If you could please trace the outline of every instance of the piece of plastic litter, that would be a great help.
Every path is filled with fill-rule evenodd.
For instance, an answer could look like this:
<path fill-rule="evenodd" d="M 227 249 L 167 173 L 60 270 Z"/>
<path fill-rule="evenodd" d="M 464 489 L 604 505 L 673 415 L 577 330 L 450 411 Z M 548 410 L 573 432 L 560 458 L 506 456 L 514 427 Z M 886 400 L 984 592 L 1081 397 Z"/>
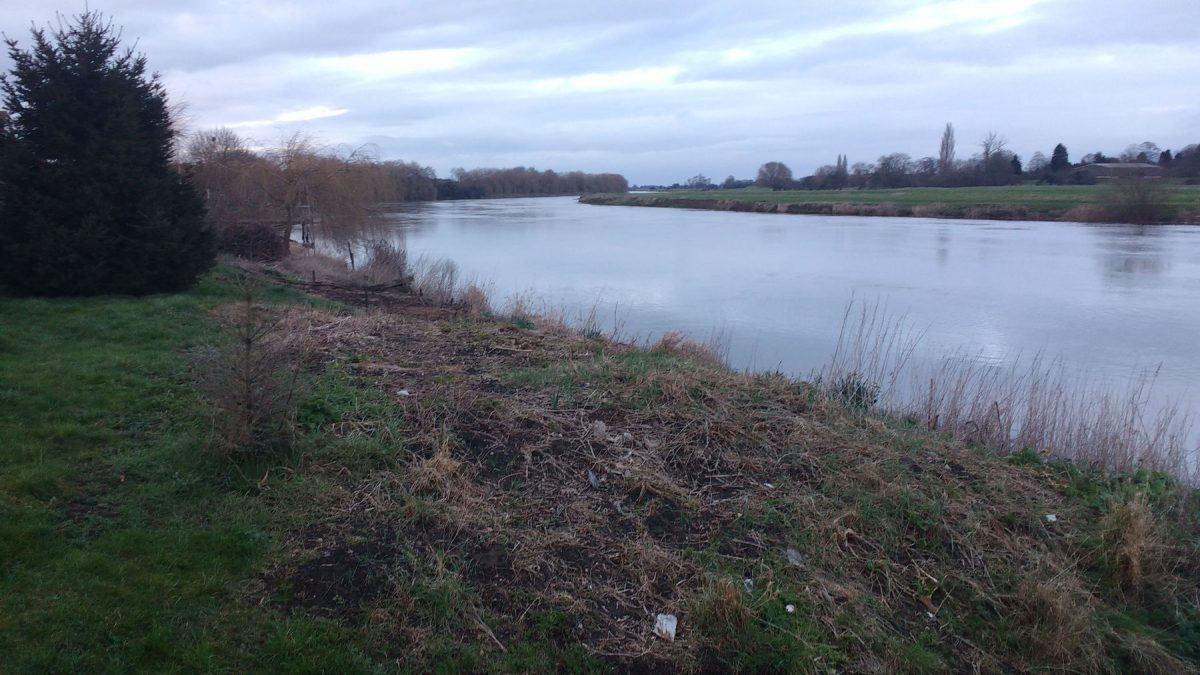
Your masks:
<path fill-rule="evenodd" d="M 678 622 L 677 617 L 672 614 L 657 614 L 654 629 L 654 633 L 658 636 L 671 641 L 675 639 Z"/>
<path fill-rule="evenodd" d="M 411 396 L 411 393 L 406 389 L 399 389 L 401 390 L 397 390 L 396 394 L 401 397 L 406 397 Z"/>
<path fill-rule="evenodd" d="M 599 480 L 597 476 L 593 471 L 589 469 L 587 475 L 589 482 L 594 489 L 599 489 L 600 485 Z"/>
<path fill-rule="evenodd" d="M 607 433 L 607 426 L 602 420 L 597 420 L 592 423 L 590 432 L 593 437 L 599 439 L 604 439 Z"/>
<path fill-rule="evenodd" d="M 745 577 L 743 581 L 744 588 L 747 593 L 751 593 L 753 591 L 754 585 L 753 579 L 749 577 Z"/>
<path fill-rule="evenodd" d="M 1054 514 L 1048 514 L 1044 517 L 1046 521 L 1052 523 L 1057 522 L 1057 516 Z"/>
<path fill-rule="evenodd" d="M 785 549 L 785 556 L 788 564 L 795 566 L 802 566 L 804 559 L 803 555 L 797 550 L 792 548 Z"/>
<path fill-rule="evenodd" d="M 795 605 L 793 604 L 787 604 L 785 607 L 786 612 L 790 614 L 791 614 L 795 613 L 796 609 Z"/>

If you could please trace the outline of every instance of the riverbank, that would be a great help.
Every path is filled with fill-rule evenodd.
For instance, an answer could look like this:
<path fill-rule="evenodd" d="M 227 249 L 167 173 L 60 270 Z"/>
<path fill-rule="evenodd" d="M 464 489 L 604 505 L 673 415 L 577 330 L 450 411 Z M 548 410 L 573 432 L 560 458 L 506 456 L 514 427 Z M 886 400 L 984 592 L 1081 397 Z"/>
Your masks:
<path fill-rule="evenodd" d="M 210 405 L 197 391 L 197 355 L 222 338 L 218 322 L 240 298 L 236 270 L 224 266 L 187 295 L 42 301 L 0 296 L 0 448 L 0 618 L 0 669 L 9 672 L 154 670 L 592 672 L 640 670 L 913 672 L 1034 670 L 1187 672 L 1200 666 L 1200 503 L 1195 492 L 1150 472 L 1103 478 L 1026 451 L 1010 458 L 866 409 L 860 403 L 781 376 L 733 374 L 688 343 L 670 338 L 647 350 L 571 333 L 534 317 L 494 319 L 400 294 L 307 296 L 256 276 L 253 292 L 280 331 L 300 343 L 292 450 L 259 458 L 225 459 L 206 452 Z M 653 634 L 657 613 L 678 618 L 673 641 Z"/>
<path fill-rule="evenodd" d="M 1127 211 L 1116 207 L 1120 198 L 1111 185 L 1089 186 L 1019 186 L 812 191 L 774 191 L 759 189 L 653 193 L 645 194 L 599 194 L 582 196 L 579 200 L 585 204 L 700 209 L 705 210 L 785 214 L 914 217 L 965 219 L 1094 222 L 1127 222 L 1132 219 Z M 1176 223 L 1200 223 L 1200 186 L 1171 185 L 1154 194 L 1150 205 L 1141 207 L 1151 218 Z M 1135 196 L 1124 199 L 1143 199 Z"/>

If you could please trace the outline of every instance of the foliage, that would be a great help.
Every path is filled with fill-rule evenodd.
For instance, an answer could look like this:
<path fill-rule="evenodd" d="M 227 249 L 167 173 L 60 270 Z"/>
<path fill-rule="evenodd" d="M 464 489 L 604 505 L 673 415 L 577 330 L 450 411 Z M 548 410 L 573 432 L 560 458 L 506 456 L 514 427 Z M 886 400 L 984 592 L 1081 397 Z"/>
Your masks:
<path fill-rule="evenodd" d="M 1070 168 L 1070 161 L 1067 149 L 1063 144 L 1059 143 L 1054 147 L 1049 164 L 1049 170 L 1052 172 L 1059 172 L 1064 170 Z"/>
<path fill-rule="evenodd" d="M 217 230 L 217 247 L 220 252 L 225 253 L 253 261 L 266 262 L 276 261 L 288 254 L 288 241 L 281 237 L 277 229 L 266 223 L 258 222 L 229 224 Z"/>
<path fill-rule="evenodd" d="M 868 410 L 877 404 L 880 391 L 880 384 L 869 381 L 856 371 L 844 375 L 837 379 L 831 384 L 830 393 L 834 399 L 854 409 Z"/>
<path fill-rule="evenodd" d="M 1170 205 L 1170 191 L 1162 179 L 1137 176 L 1114 178 L 1109 185 L 1106 199 L 1112 220 L 1137 224 L 1148 224 L 1161 222 L 1170 218 L 1174 211 Z"/>
<path fill-rule="evenodd" d="M 759 169 L 756 180 L 756 184 L 760 186 L 769 188 L 776 191 L 791 187 L 793 180 L 793 175 L 791 169 L 781 162 L 773 161 L 762 165 Z"/>
<path fill-rule="evenodd" d="M 167 94 L 158 77 L 147 74 L 146 56 L 120 49 L 120 33 L 97 12 L 88 12 L 51 32 L 32 29 L 33 48 L 25 52 L 12 39 L 6 40 L 14 69 L 0 84 L 11 119 L 0 134 L 0 281 L 26 293 L 50 295 L 84 295 L 104 293 L 142 294 L 184 289 L 212 264 L 215 252 L 212 233 L 204 226 L 202 202 L 193 187 L 171 167 L 174 127 L 168 111 Z"/>

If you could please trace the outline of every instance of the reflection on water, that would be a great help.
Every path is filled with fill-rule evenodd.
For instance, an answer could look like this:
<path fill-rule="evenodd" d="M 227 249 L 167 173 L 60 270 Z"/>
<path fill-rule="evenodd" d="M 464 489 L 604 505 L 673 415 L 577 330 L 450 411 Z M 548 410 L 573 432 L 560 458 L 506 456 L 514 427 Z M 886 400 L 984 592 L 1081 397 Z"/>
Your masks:
<path fill-rule="evenodd" d="M 1096 228 L 1097 235 L 1101 238 L 1102 262 L 1107 281 L 1114 284 L 1135 284 L 1143 282 L 1140 277 L 1159 275 L 1166 272 L 1170 259 L 1165 248 L 1163 227 L 1130 225 Z"/>
<path fill-rule="evenodd" d="M 852 297 L 883 302 L 926 333 L 921 345 L 925 355 L 958 350 L 999 365 L 1036 352 L 1061 356 L 1093 377 L 1123 379 L 1142 368 L 1162 366 L 1157 384 L 1159 396 L 1195 397 L 1190 385 L 1200 377 L 1200 228 L 851 217 L 792 216 L 582 205 L 570 197 L 414 204 L 393 213 L 393 238 L 404 237 L 412 256 L 424 253 L 456 260 L 465 275 L 491 280 L 499 298 L 527 291 L 584 315 L 603 297 L 600 314 L 621 325 L 627 335 L 646 337 L 677 328 L 703 340 L 715 330 L 731 333 L 730 358 L 734 366 L 809 374 L 829 357 L 846 303 Z"/>

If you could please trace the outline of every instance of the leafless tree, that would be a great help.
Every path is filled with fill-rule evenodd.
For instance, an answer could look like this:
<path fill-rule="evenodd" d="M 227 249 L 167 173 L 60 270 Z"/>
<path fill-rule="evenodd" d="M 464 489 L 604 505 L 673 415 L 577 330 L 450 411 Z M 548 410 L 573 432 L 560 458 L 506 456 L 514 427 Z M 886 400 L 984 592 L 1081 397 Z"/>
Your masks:
<path fill-rule="evenodd" d="M 768 162 L 761 166 L 758 172 L 756 183 L 761 186 L 770 188 L 776 191 L 792 186 L 793 176 L 791 169 L 781 162 L 773 161 Z"/>
<path fill-rule="evenodd" d="M 980 143 L 983 164 L 986 166 L 993 155 L 999 153 L 1005 149 L 1008 140 L 994 132 L 989 132 Z"/>

